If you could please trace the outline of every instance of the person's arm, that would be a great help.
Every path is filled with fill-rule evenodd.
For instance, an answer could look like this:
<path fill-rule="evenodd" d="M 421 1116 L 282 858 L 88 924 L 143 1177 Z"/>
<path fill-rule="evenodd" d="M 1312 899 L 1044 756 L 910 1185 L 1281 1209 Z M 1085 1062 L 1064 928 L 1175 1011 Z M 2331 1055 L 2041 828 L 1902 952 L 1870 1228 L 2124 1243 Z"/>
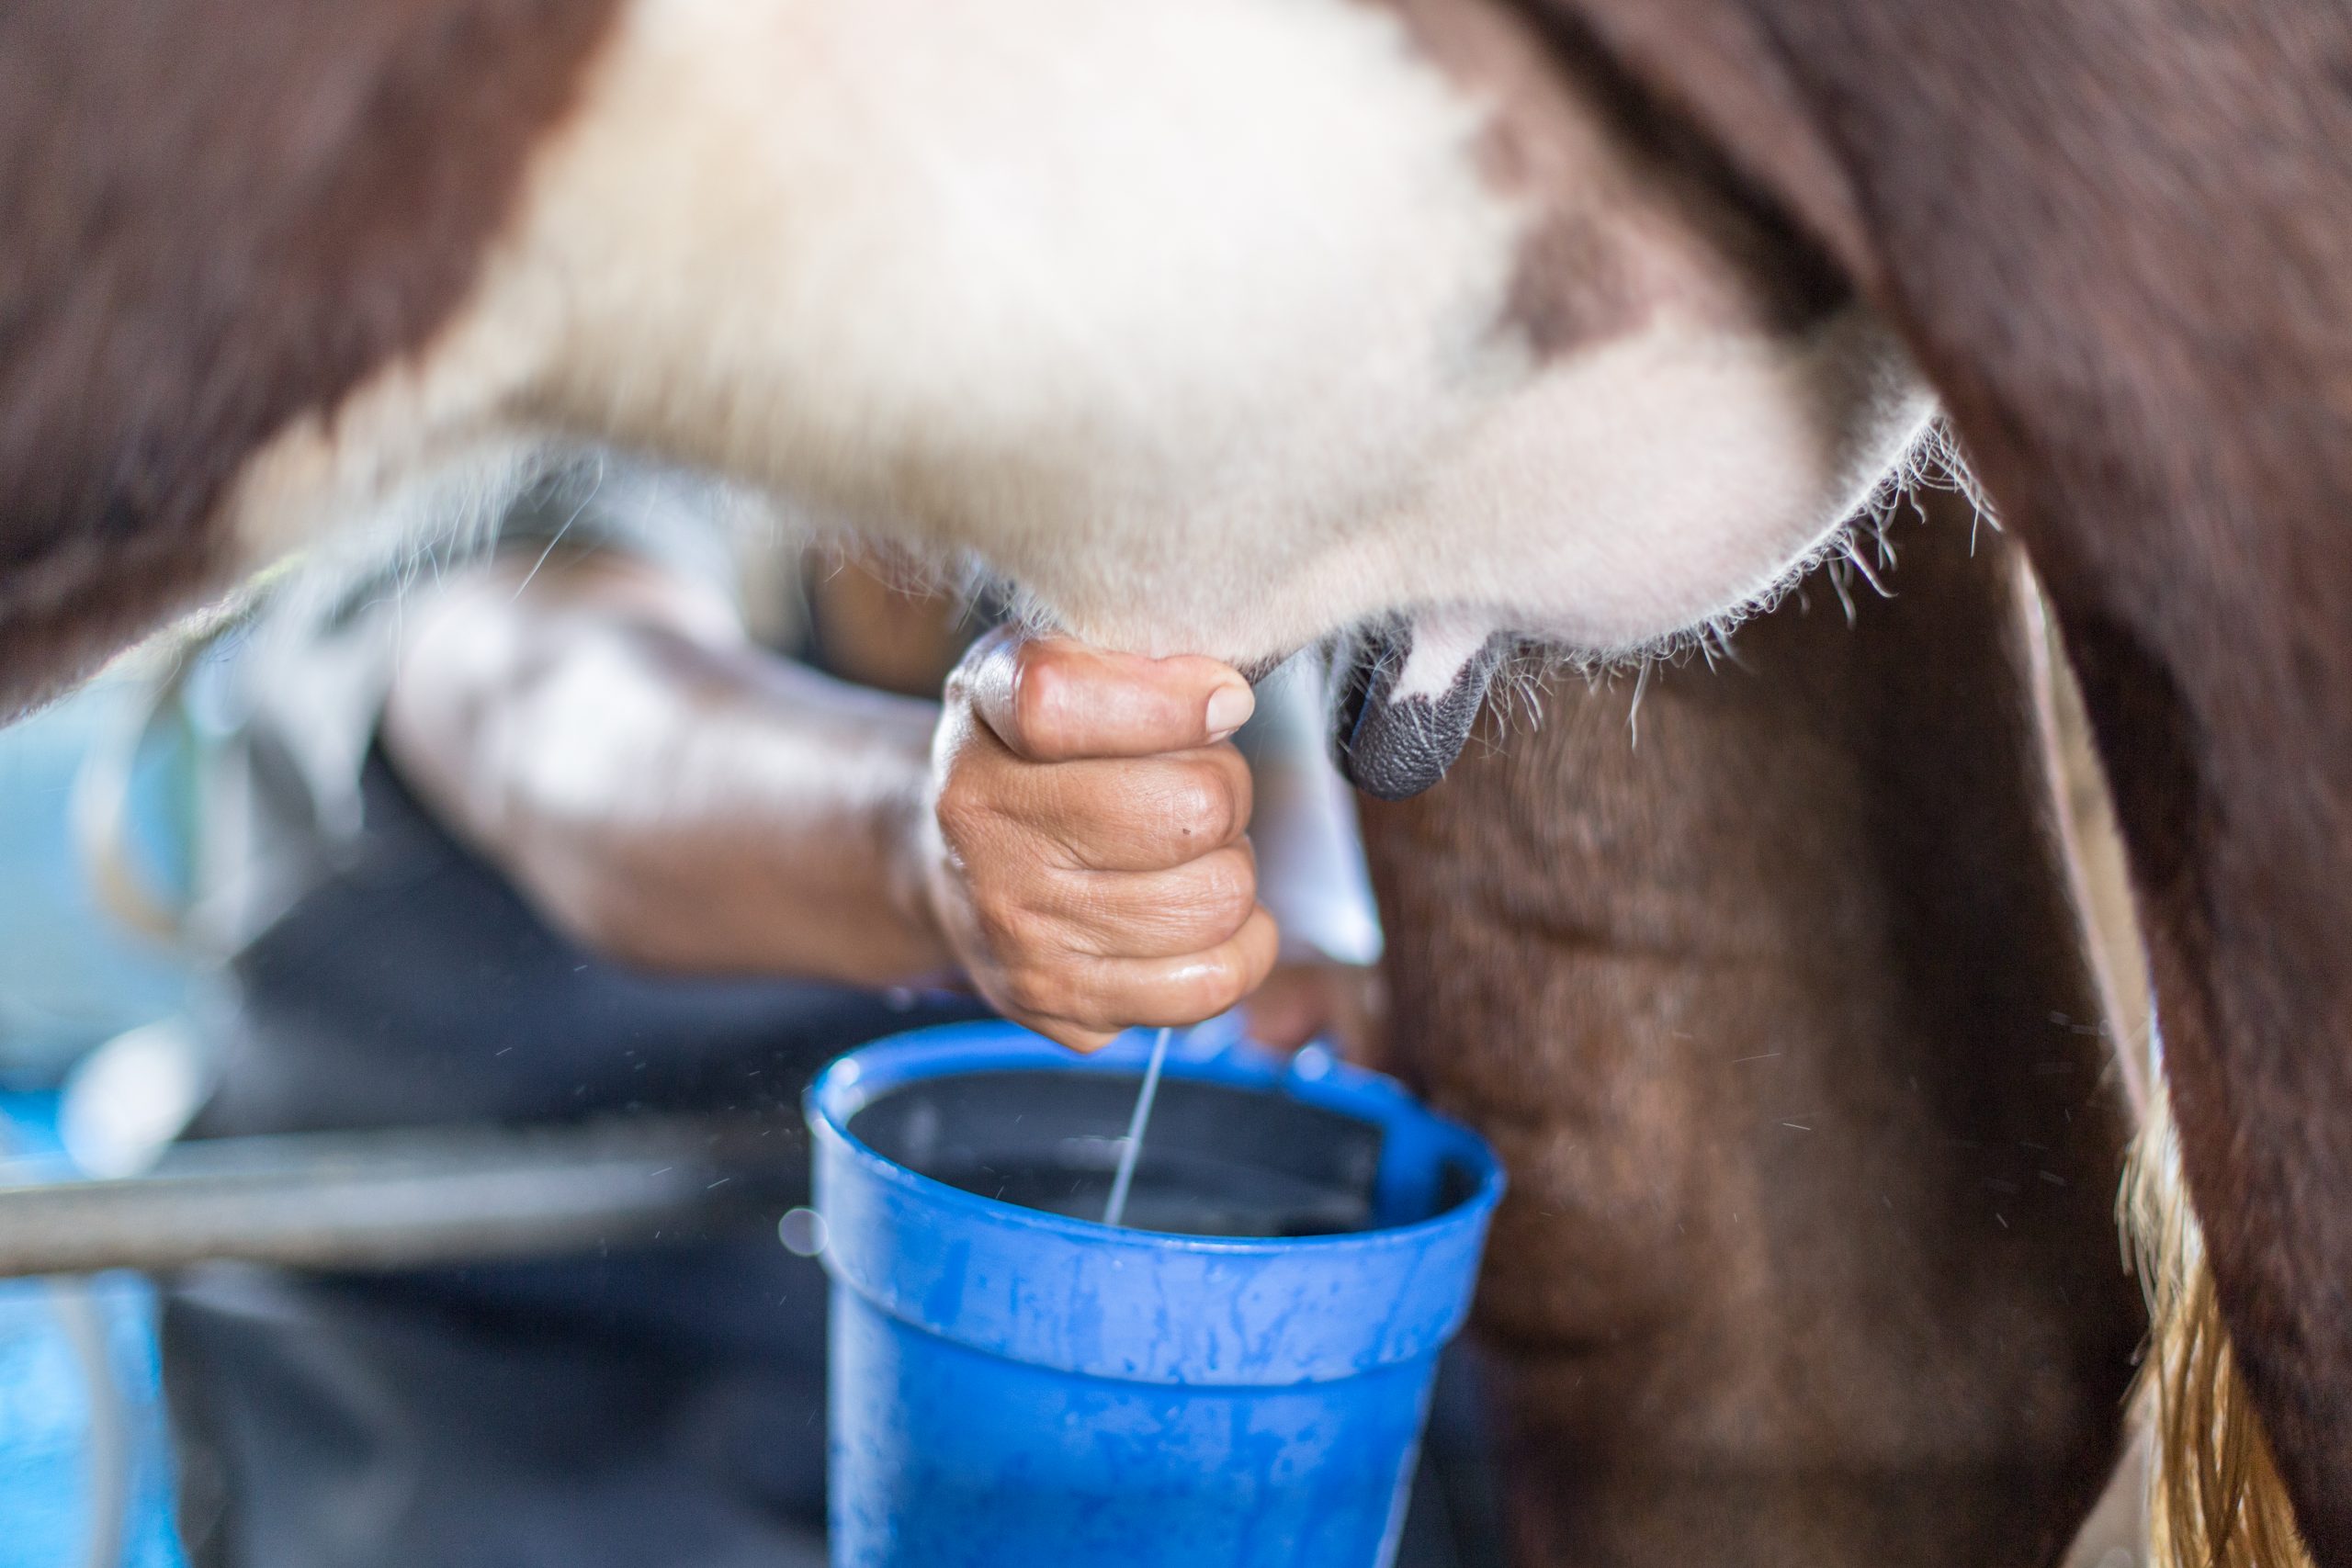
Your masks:
<path fill-rule="evenodd" d="M 617 552 L 558 550 L 540 562 L 516 553 L 458 573 L 406 606 L 404 642 L 387 701 L 381 740 L 401 776 L 454 832 L 500 867 L 548 921 L 598 953 L 650 968 L 708 975 L 787 975 L 877 986 L 952 974 L 959 967 L 931 916 L 921 852 L 936 705 L 841 683 L 759 649 L 718 594 Z"/>
<path fill-rule="evenodd" d="M 557 554 L 537 566 L 518 555 L 464 571 L 410 604 L 381 735 L 396 768 L 443 820 L 505 873 L 551 923 L 608 956 L 680 973 L 793 975 L 873 985 L 959 973 L 1006 1015 L 1074 1048 L 1092 1049 L 1129 1024 L 1188 1024 L 1229 1008 L 1262 982 L 1277 953 L 1275 923 L 1256 900 L 1249 769 L 1228 739 L 1255 705 L 1240 675 L 1211 659 L 1145 659 L 1001 632 L 982 639 L 950 679 L 944 707 L 851 687 L 770 656 L 750 642 L 718 597 L 616 553 Z"/>

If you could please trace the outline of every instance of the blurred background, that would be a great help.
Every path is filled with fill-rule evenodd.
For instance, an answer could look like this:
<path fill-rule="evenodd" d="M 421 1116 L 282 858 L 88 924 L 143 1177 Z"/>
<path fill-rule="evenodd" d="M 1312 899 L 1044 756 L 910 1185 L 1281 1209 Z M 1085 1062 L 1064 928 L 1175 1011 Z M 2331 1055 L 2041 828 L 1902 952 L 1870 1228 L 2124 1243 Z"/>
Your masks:
<path fill-rule="evenodd" d="M 53 1181 L 86 1172 L 66 1150 L 69 1127 L 83 1157 L 103 1168 L 121 1153 L 89 1144 L 93 1128 L 143 1119 L 159 1136 L 175 1130 L 195 1089 L 192 1013 L 216 976 L 166 929 L 172 912 L 185 908 L 195 880 L 197 789 L 215 665 L 232 656 L 233 635 L 183 668 L 177 655 L 135 657 L 65 703 L 0 732 L 0 1184 Z M 97 1562 L 166 1568 L 184 1562 L 170 1518 L 172 1469 L 161 1408 L 153 1293 L 137 1275 L 110 1271 L 88 1278 L 0 1280 L 0 1565 L 21 1568 Z M 126 881 L 107 893 L 79 845 L 102 837 L 119 846 L 109 864 Z"/>

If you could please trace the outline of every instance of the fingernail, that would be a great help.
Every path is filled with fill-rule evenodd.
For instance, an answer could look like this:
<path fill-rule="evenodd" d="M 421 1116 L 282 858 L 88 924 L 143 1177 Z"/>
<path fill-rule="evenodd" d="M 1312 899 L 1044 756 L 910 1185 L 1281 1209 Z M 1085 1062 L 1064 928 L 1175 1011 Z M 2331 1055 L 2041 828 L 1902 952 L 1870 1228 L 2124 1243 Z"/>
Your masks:
<path fill-rule="evenodd" d="M 1214 743 L 1222 741 L 1237 731 L 1254 711 L 1254 694 L 1247 685 L 1227 685 L 1219 687 L 1208 699 L 1205 716 L 1209 742 Z"/>

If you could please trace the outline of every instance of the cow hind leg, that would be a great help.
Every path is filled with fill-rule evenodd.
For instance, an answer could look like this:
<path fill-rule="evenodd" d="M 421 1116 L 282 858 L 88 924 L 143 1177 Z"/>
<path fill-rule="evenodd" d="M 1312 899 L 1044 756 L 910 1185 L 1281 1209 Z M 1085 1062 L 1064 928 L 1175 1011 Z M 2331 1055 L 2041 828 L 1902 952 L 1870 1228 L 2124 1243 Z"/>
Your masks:
<path fill-rule="evenodd" d="M 1510 1526 L 1522 1565 L 2056 1563 L 2114 1464 L 2142 1313 L 2119 1263 L 2112 1210 L 2131 1119 L 2068 883 L 2035 702 L 2024 583 L 2011 551 L 1961 513 L 1902 532 L 1891 600 L 1858 588 L 1852 626 L 1827 581 L 1740 633 L 1734 662 L 1657 671 L 1645 684 L 1553 682 L 1541 728 L 1470 756 L 1419 800 L 1368 808 L 1367 835 L 1385 913 L 1404 1069 L 1440 1103 L 1478 1123 L 1506 1153 L 1515 1184 L 1498 1222 L 1477 1323 L 1505 1431 Z"/>

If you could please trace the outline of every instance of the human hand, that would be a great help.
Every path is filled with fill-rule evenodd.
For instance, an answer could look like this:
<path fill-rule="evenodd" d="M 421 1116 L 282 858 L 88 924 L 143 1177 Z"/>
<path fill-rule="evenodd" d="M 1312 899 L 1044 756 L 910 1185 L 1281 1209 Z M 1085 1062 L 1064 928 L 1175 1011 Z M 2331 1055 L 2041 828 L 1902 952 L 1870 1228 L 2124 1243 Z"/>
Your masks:
<path fill-rule="evenodd" d="M 1102 651 L 1068 639 L 1030 637 L 1009 628 L 981 639 L 950 677 L 933 755 L 933 806 L 925 839 L 925 888 L 936 922 L 975 987 L 1007 1017 L 1078 1051 L 1095 1050 L 1130 1025 L 1189 1025 L 1230 1008 L 1262 982 L 1276 959 L 1277 927 L 1256 896 L 1256 862 L 1246 835 L 1252 804 L 1250 769 L 1229 738 L 1255 707 L 1250 686 L 1231 667 L 1204 657 L 1148 658 Z"/>

